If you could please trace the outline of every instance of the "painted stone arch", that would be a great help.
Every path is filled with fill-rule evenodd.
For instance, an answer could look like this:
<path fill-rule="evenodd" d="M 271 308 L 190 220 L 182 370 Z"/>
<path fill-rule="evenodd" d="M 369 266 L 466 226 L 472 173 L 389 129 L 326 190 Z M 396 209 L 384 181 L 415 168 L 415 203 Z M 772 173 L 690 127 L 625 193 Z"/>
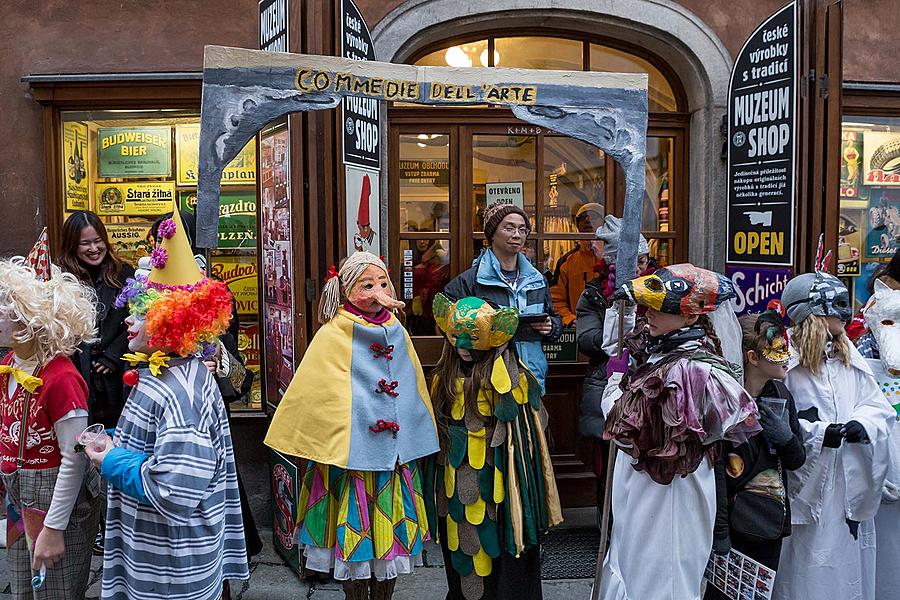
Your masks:
<path fill-rule="evenodd" d="M 387 14 L 372 30 L 376 54 L 383 61 L 404 62 L 424 49 L 434 47 L 449 36 L 492 35 L 495 31 L 537 26 L 551 30 L 562 30 L 610 39 L 619 39 L 644 48 L 664 59 L 682 85 L 690 115 L 689 200 L 686 225 L 690 226 L 689 261 L 706 267 L 719 268 L 724 266 L 725 234 L 710 225 L 725 217 L 726 165 L 721 156 L 723 138 L 719 129 L 726 112 L 728 86 L 733 60 L 721 40 L 698 16 L 672 0 L 624 0 L 602 3 L 591 0 L 554 0 L 552 8 L 536 8 L 532 0 L 408 0 Z"/>

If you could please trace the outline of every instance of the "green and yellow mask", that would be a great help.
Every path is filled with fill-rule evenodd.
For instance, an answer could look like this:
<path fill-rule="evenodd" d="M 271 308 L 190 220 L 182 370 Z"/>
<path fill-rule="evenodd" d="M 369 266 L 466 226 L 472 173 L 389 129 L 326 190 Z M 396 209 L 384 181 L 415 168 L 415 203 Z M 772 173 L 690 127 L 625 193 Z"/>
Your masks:
<path fill-rule="evenodd" d="M 494 308 L 482 299 L 474 297 L 465 297 L 453 303 L 445 295 L 438 293 L 433 302 L 433 313 L 437 324 L 448 340 L 455 347 L 470 350 L 478 350 L 485 351 L 506 344 L 516 334 L 519 318 L 517 309 L 509 307 Z"/>

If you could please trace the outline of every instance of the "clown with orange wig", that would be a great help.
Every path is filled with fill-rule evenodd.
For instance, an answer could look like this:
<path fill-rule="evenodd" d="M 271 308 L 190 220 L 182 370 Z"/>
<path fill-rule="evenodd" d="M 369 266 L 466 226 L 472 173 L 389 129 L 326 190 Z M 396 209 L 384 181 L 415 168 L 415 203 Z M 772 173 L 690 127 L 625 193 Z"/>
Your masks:
<path fill-rule="evenodd" d="M 226 331 L 231 314 L 231 299 L 224 283 L 205 277 L 195 263 L 178 211 L 160 225 L 161 244 L 153 251 L 150 274 L 129 280 L 117 302 L 129 306 L 128 331 L 130 353 L 122 357 L 137 368 L 125 372 L 125 383 L 133 386 L 113 437 L 104 439 L 102 452 L 88 446 L 85 450 L 109 484 L 102 594 L 104 598 L 167 598 L 218 599 L 226 579 L 247 579 L 249 575 L 231 435 L 223 401 L 216 380 L 201 360 L 214 354 L 218 338 Z"/>

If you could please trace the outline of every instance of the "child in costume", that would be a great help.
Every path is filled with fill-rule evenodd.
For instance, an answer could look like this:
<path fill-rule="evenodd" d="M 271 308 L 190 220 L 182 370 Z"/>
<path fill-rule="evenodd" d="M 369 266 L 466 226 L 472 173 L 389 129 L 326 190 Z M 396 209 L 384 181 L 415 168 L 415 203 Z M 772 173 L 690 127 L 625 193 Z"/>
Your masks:
<path fill-rule="evenodd" d="M 87 386 L 69 358 L 80 343 L 95 341 L 93 292 L 74 277 L 49 264 L 45 231 L 27 259 L 19 257 L 0 261 L 0 346 L 12 348 L 0 363 L 0 493 L 4 487 L 7 516 L 7 539 L 12 597 L 16 600 L 33 599 L 66 600 L 83 598 L 90 574 L 91 547 L 99 518 L 99 479 L 87 459 L 76 453 L 74 440 L 88 424 Z M 45 570 L 45 579 L 39 589 L 33 589 L 32 577 Z"/>
<path fill-rule="evenodd" d="M 481 298 L 465 297 L 454 303 L 439 293 L 433 303 L 436 322 L 445 335 L 444 350 L 431 385 L 442 448 L 428 485 L 432 522 L 437 520 L 449 589 L 448 600 L 537 600 L 541 598 L 540 561 L 540 534 L 563 520 L 542 419 L 541 388 L 536 378 L 519 360 L 511 343 L 518 326 L 518 310 L 510 307 L 493 308 Z"/>
<path fill-rule="evenodd" d="M 792 511 L 792 535 L 785 538 L 773 598 L 875 598 L 875 537 L 873 519 L 879 507 L 889 460 L 889 432 L 896 414 L 884 397 L 869 366 L 844 333 L 844 325 L 852 316 L 848 290 L 837 277 L 818 270 L 792 278 L 785 287 L 781 300 L 792 323 L 791 339 L 794 352 L 785 383 L 794 397 L 804 435 L 807 462 L 799 469 L 789 473 L 789 488 Z"/>
<path fill-rule="evenodd" d="M 717 320 L 739 327 L 727 301 L 735 296 L 732 282 L 723 276 L 685 263 L 658 269 L 654 274 L 634 279 L 617 290 L 612 299 L 624 298 L 646 307 L 646 332 L 638 331 L 630 346 L 637 352 L 628 371 L 617 387 L 615 376 L 610 379 L 604 399 L 604 409 L 608 409 L 604 437 L 615 442 L 619 449 L 612 482 L 612 506 L 613 524 L 610 547 L 604 563 L 600 595 L 605 600 L 700 600 L 704 571 L 712 548 L 717 499 L 717 476 L 713 468 L 720 454 L 720 440 L 743 443 L 759 429 L 754 402 L 739 383 L 739 367 L 723 359 L 719 338 L 726 330 L 714 326 L 710 315 L 721 305 Z"/>
<path fill-rule="evenodd" d="M 900 414 L 900 324 L 900 290 L 892 288 L 890 283 L 875 279 L 873 286 L 873 294 L 862 312 L 866 330 L 855 343 L 871 369 L 878 384 L 889 403 Z M 876 549 L 876 573 L 875 598 L 891 598 L 900 588 L 900 569 L 896 568 L 900 560 L 900 421 L 892 419 L 889 440 L 890 465 L 883 485 L 881 502 L 874 520 L 877 540 Z"/>
<path fill-rule="evenodd" d="M 159 228 L 163 241 L 152 253 L 150 275 L 130 280 L 116 302 L 129 305 L 128 330 L 130 353 L 123 357 L 139 369 L 125 372 L 126 384 L 134 386 L 124 408 L 113 438 L 105 438 L 105 450 L 96 452 L 89 443 L 85 450 L 109 484 L 102 590 L 103 599 L 155 598 L 209 600 L 220 599 L 225 579 L 247 579 L 249 575 L 231 435 L 222 397 L 215 379 L 203 363 L 201 353 L 213 349 L 217 338 L 226 330 L 231 314 L 231 299 L 224 283 L 206 278 L 195 264 L 178 211 Z"/>
<path fill-rule="evenodd" d="M 385 599 L 392 597 L 397 575 L 422 564 L 423 541 L 429 536 L 423 500 L 421 475 L 415 460 L 437 452 L 438 440 L 431 403 L 421 366 L 409 336 L 392 312 L 404 306 L 397 300 L 384 263 L 370 252 L 356 252 L 346 259 L 338 272 L 332 269 L 319 304 L 319 321 L 324 325 L 317 331 L 276 411 L 264 443 L 282 453 L 309 459 L 299 502 L 298 534 L 308 570 L 335 574 L 349 600 L 372 598 Z"/>
<path fill-rule="evenodd" d="M 781 314 L 774 309 L 760 314 L 743 315 L 740 319 L 743 334 L 742 345 L 744 353 L 744 387 L 756 400 L 763 432 L 751 438 L 747 443 L 724 448 L 723 460 L 728 504 L 720 507 L 716 525 L 714 547 L 716 552 L 722 554 L 733 548 L 777 572 L 783 538 L 791 533 L 790 503 L 787 492 L 787 473 L 801 467 L 805 460 L 802 434 L 793 397 L 783 383 L 790 355 L 789 344 Z M 724 592 L 709 583 L 704 600 L 727 600 Z M 783 399 L 774 402 L 769 399 Z"/>

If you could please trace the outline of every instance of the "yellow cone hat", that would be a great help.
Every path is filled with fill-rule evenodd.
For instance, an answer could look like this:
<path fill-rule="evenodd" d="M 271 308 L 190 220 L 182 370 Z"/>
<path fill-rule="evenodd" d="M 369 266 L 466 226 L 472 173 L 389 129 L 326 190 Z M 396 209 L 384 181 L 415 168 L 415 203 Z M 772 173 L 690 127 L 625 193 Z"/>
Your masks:
<path fill-rule="evenodd" d="M 166 286 L 188 286 L 196 284 L 205 278 L 194 258 L 179 211 L 175 209 L 171 218 L 163 221 L 159 228 L 160 245 L 151 256 L 151 270 L 147 280 L 151 283 Z M 171 232 L 174 224 L 174 233 Z"/>

